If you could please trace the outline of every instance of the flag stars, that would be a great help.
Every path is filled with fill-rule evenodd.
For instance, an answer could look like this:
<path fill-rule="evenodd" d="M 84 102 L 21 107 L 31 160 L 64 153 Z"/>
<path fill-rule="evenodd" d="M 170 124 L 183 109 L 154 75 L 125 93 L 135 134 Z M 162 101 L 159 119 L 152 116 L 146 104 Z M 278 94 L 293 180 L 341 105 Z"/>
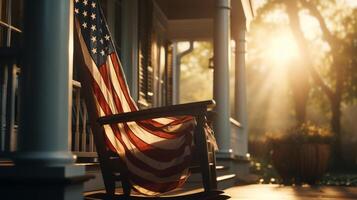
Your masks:
<path fill-rule="evenodd" d="M 88 5 L 88 0 L 84 0 L 83 3 L 84 5 Z"/>
<path fill-rule="evenodd" d="M 79 13 L 79 9 L 77 8 L 75 8 L 75 13 L 78 14 Z"/>
<path fill-rule="evenodd" d="M 91 28 L 92 31 L 95 31 L 96 30 L 96 26 L 94 25 L 92 25 Z"/>
<path fill-rule="evenodd" d="M 96 8 L 96 3 L 94 2 L 92 2 L 91 6 L 93 7 L 91 8 Z"/>
<path fill-rule="evenodd" d="M 110 36 L 106 34 L 105 37 L 105 38 L 108 42 L 110 38 Z"/>
<path fill-rule="evenodd" d="M 79 1 L 80 0 L 75 0 L 75 3 L 78 3 Z"/>
<path fill-rule="evenodd" d="M 95 48 L 94 48 L 91 50 L 92 54 L 96 54 L 97 53 L 97 49 Z"/>
<path fill-rule="evenodd" d="M 85 18 L 87 15 L 87 11 L 83 11 L 83 13 L 82 13 Z"/>
<path fill-rule="evenodd" d="M 82 24 L 83 28 L 87 28 L 87 23 L 83 22 L 85 23 Z"/>
<path fill-rule="evenodd" d="M 93 43 L 97 41 L 96 37 L 94 35 L 93 37 L 92 35 L 91 40 Z"/>
<path fill-rule="evenodd" d="M 99 40 L 102 45 L 104 43 L 103 39 L 101 39 Z"/>
<path fill-rule="evenodd" d="M 91 15 L 92 20 L 95 20 L 96 18 L 96 16 L 93 12 Z"/>
<path fill-rule="evenodd" d="M 105 54 L 104 50 L 101 50 L 100 53 L 103 57 Z"/>

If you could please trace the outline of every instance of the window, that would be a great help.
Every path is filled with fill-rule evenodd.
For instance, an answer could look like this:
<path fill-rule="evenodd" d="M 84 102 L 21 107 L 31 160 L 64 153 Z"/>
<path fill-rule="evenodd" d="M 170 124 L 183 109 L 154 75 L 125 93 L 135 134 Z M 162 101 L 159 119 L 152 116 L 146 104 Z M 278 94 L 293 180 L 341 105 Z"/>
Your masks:
<path fill-rule="evenodd" d="M 156 5 L 154 1 L 141 0 L 139 3 L 139 46 L 139 85 L 138 83 L 139 91 L 139 105 L 142 107 L 157 107 L 172 104 L 172 66 L 173 62 L 172 51 L 172 45 L 168 42 L 166 33 L 167 31 L 167 18 L 160 12 L 160 8 Z"/>
<path fill-rule="evenodd" d="M 145 0 L 139 0 L 139 20 L 138 24 L 139 52 L 138 51 L 139 59 L 139 74 L 138 78 L 139 96 L 138 100 L 140 106 L 144 107 L 148 107 L 152 106 L 153 100 L 153 69 L 151 59 L 152 27 L 152 2 Z"/>

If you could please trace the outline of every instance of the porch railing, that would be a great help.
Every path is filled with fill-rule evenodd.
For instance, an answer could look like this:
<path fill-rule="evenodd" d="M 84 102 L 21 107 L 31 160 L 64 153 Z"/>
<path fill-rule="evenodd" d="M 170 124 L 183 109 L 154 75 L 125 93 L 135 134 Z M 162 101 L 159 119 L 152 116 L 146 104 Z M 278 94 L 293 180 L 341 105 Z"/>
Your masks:
<path fill-rule="evenodd" d="M 17 120 L 17 87 L 18 83 L 17 78 L 20 70 L 17 66 L 16 51 L 15 49 L 5 48 L 0 48 L 0 82 L 1 86 L 0 97 L 0 115 L 1 113 L 0 122 L 0 155 L 16 150 Z"/>
<path fill-rule="evenodd" d="M 70 136 L 71 140 L 70 144 L 72 152 L 76 155 L 79 161 L 96 161 L 97 157 L 96 149 L 95 147 L 92 129 L 91 129 L 89 124 L 87 107 L 85 103 L 84 99 L 81 98 L 81 83 L 77 81 L 72 81 L 73 91 L 73 95 L 72 118 L 72 132 Z"/>
<path fill-rule="evenodd" d="M 18 89 L 18 77 L 21 72 L 20 68 L 18 66 L 17 51 L 8 47 L 0 48 L 0 87 L 1 85 L 0 96 L 0 159 L 8 158 L 11 153 L 17 150 L 17 146 L 18 102 L 17 87 Z M 72 122 L 72 130 L 69 136 L 70 141 L 69 146 L 70 150 L 77 156 L 77 162 L 97 162 L 97 155 L 94 143 L 93 134 L 89 124 L 87 109 L 85 102 L 81 97 L 81 83 L 77 81 L 72 81 L 73 91 Z"/>

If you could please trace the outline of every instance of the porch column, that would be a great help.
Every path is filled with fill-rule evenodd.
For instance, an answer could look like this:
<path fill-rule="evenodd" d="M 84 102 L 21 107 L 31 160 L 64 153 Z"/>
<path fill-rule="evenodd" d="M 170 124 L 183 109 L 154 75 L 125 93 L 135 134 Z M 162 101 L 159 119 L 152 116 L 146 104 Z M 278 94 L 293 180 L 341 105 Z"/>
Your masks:
<path fill-rule="evenodd" d="M 246 25 L 245 20 L 242 24 L 235 29 L 234 33 L 234 38 L 236 42 L 235 51 L 236 52 L 235 59 L 235 87 L 234 114 L 235 118 L 240 122 L 241 126 L 238 130 L 238 153 L 245 156 L 248 151 L 248 133 L 247 114 L 246 91 L 246 78 L 245 67 L 246 45 L 246 41 L 245 37 L 246 29 Z"/>
<path fill-rule="evenodd" d="M 1 199 L 52 199 L 57 200 L 82 199 L 83 182 L 89 178 L 85 176 L 84 167 L 74 165 L 74 157 L 69 150 L 70 116 L 72 92 L 72 68 L 73 42 L 72 38 L 73 16 L 73 0 L 52 1 L 46 0 L 33 0 L 24 2 L 24 48 L 22 52 L 22 59 L 19 89 L 20 111 L 18 142 L 18 149 L 11 158 L 14 162 L 15 166 L 0 166 L 0 189 Z"/>
<path fill-rule="evenodd" d="M 215 112 L 217 113 L 214 123 L 214 127 L 219 147 L 221 153 L 230 153 L 230 124 L 229 117 L 230 119 L 229 92 L 229 75 L 230 53 L 230 14 L 231 4 L 230 0 L 215 0 L 214 34 L 214 99 L 217 103 Z"/>
<path fill-rule="evenodd" d="M 18 152 L 15 158 L 16 163 L 21 164 L 26 164 L 28 163 L 49 166 L 62 166 L 73 162 L 73 155 L 69 152 L 68 143 L 68 134 L 70 130 L 70 124 L 69 111 L 71 103 L 72 59 L 70 59 L 69 49 L 74 49 L 69 45 L 71 37 L 70 36 L 70 21 L 72 13 L 70 9 L 70 0 L 60 1 L 37 0 L 35 1 L 25 1 L 24 34 L 25 39 L 24 60 L 21 68 L 20 83 L 20 114 Z"/>

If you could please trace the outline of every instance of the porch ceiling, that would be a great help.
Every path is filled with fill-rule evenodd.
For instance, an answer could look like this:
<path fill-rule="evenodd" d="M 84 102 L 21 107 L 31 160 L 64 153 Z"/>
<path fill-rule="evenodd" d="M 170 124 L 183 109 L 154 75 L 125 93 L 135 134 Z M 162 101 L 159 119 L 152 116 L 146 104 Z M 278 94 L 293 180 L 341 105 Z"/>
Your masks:
<path fill-rule="evenodd" d="M 211 39 L 213 36 L 213 21 L 214 13 L 215 9 L 214 0 L 156 0 L 157 5 L 158 5 L 165 15 L 169 22 L 169 38 L 176 40 L 192 40 Z M 242 28 L 241 24 L 246 21 L 248 25 L 253 16 L 252 0 L 231 0 L 231 30 L 234 32 L 241 28 Z"/>
<path fill-rule="evenodd" d="M 214 0 L 155 0 L 164 13 L 169 20 L 195 19 L 204 18 L 213 18 L 214 14 Z M 232 18 L 235 16 L 240 17 L 244 17 L 249 20 L 253 17 L 254 13 L 253 12 L 253 7 L 252 0 L 231 0 L 232 14 Z"/>
<path fill-rule="evenodd" d="M 214 0 L 156 0 L 156 1 L 169 20 L 195 19 L 202 18 L 212 18 L 214 13 Z"/>

